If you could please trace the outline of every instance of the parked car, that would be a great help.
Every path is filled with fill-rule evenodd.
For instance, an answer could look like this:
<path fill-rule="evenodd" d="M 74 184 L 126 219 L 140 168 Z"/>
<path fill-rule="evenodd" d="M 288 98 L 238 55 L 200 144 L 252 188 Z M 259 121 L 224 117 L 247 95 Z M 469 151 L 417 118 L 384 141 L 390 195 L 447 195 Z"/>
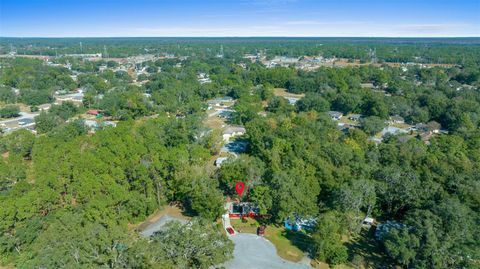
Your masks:
<path fill-rule="evenodd" d="M 266 227 L 263 225 L 261 227 L 260 225 L 257 229 L 257 235 L 260 236 L 264 236 L 265 230 Z"/>
<path fill-rule="evenodd" d="M 231 235 L 233 235 L 235 232 L 233 228 L 232 227 L 228 227 L 227 229 L 226 227 L 227 232 Z"/>

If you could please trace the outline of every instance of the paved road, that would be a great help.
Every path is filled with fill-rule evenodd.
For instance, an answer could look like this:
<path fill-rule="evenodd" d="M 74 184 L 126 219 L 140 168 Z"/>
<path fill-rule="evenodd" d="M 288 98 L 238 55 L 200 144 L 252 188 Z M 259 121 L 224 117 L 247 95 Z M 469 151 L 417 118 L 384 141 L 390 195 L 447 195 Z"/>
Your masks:
<path fill-rule="evenodd" d="M 276 250 L 273 244 L 264 238 L 253 234 L 239 233 L 229 237 L 235 243 L 234 258 L 223 265 L 228 269 L 243 269 L 247 268 L 252 269 L 263 269 L 267 268 L 276 269 L 309 269 L 313 268 L 304 264 L 290 262 L 283 259 L 276 254 Z"/>
<path fill-rule="evenodd" d="M 14 122 L 18 122 L 18 120 L 30 118 L 28 119 L 35 119 L 33 118 L 39 115 L 39 113 L 35 113 L 19 112 L 20 116 L 19 117 L 6 120 L 0 121 L 0 123 L 4 123 L 5 124 Z"/>

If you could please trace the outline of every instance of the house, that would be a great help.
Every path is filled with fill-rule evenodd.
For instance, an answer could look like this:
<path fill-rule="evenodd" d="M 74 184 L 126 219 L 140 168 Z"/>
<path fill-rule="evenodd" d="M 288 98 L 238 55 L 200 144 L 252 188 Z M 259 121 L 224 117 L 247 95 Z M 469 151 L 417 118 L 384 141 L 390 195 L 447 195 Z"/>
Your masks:
<path fill-rule="evenodd" d="M 204 73 L 199 73 L 197 77 L 199 82 L 200 82 L 200 84 L 210 83 L 212 82 L 211 79 L 210 79 L 208 74 Z"/>
<path fill-rule="evenodd" d="M 403 134 L 407 134 L 408 132 L 408 130 L 392 126 L 387 126 L 381 131 L 382 137 L 388 134 L 396 135 Z"/>
<path fill-rule="evenodd" d="M 207 101 L 208 108 L 206 109 L 209 110 L 210 110 L 214 108 L 215 107 L 219 107 L 221 106 L 221 102 L 219 100 L 215 99 L 213 100 L 211 100 Z"/>
<path fill-rule="evenodd" d="M 342 112 L 334 111 L 329 111 L 328 113 L 332 119 L 333 120 L 339 120 L 343 117 L 343 113 Z"/>
<path fill-rule="evenodd" d="M 421 134 L 437 134 L 441 133 L 441 126 L 438 122 L 434 121 L 432 121 L 426 124 L 422 123 L 420 123 L 416 124 L 415 126 L 411 128 L 412 130 L 416 131 Z"/>
<path fill-rule="evenodd" d="M 375 222 L 375 220 L 373 218 L 369 217 L 365 217 L 363 221 L 362 222 L 362 226 L 367 227 L 371 227 Z"/>
<path fill-rule="evenodd" d="M 285 97 L 283 98 L 287 99 L 290 105 L 294 105 L 298 102 L 299 98 L 293 97 Z"/>
<path fill-rule="evenodd" d="M 90 109 L 89 111 L 88 109 L 86 113 L 89 115 L 93 115 L 96 116 L 102 113 L 100 112 L 102 111 L 95 109 Z"/>
<path fill-rule="evenodd" d="M 99 126 L 97 122 L 93 120 L 84 120 L 84 125 L 90 129 L 97 129 Z"/>
<path fill-rule="evenodd" d="M 235 100 L 231 97 L 229 96 L 225 96 L 218 99 L 221 100 L 223 102 L 232 102 Z"/>
<path fill-rule="evenodd" d="M 416 124 L 414 128 L 411 129 L 413 129 L 420 133 L 425 133 L 429 132 L 429 128 L 427 124 L 421 123 L 417 123 L 419 124 Z"/>
<path fill-rule="evenodd" d="M 355 126 L 350 124 L 338 122 L 340 123 L 337 124 L 337 128 L 341 131 L 346 134 L 348 134 L 350 129 L 354 129 L 356 128 Z"/>
<path fill-rule="evenodd" d="M 66 90 L 58 90 L 54 92 L 56 93 L 54 94 L 59 95 L 65 95 L 69 92 Z"/>
<path fill-rule="evenodd" d="M 269 62 L 265 65 L 267 69 L 268 68 L 273 68 L 277 66 L 278 65 L 274 62 Z"/>
<path fill-rule="evenodd" d="M 352 114 L 348 116 L 348 119 L 353 121 L 357 122 L 364 116 L 360 114 Z"/>
<path fill-rule="evenodd" d="M 241 135 L 245 134 L 246 130 L 245 127 L 241 126 L 229 126 L 224 130 L 223 139 L 226 142 L 230 140 L 230 138 L 237 136 L 241 136 Z"/>
<path fill-rule="evenodd" d="M 226 96 L 224 97 L 218 98 L 211 100 L 209 100 L 207 101 L 208 107 L 209 110 L 213 108 L 214 107 L 225 107 L 229 106 L 227 104 L 235 101 L 234 100 L 232 97 Z"/>
<path fill-rule="evenodd" d="M 107 126 L 116 127 L 117 125 L 117 123 L 112 121 L 104 121 L 102 124 L 102 126 L 107 127 Z"/>
<path fill-rule="evenodd" d="M 316 218 L 305 218 L 296 217 L 292 218 L 289 218 L 285 219 L 284 224 L 285 229 L 290 230 L 296 232 L 302 230 L 312 230 L 316 227 L 317 223 L 317 222 Z"/>
<path fill-rule="evenodd" d="M 76 92 L 78 93 L 68 94 L 63 94 L 63 91 L 58 91 L 58 94 L 60 94 L 60 97 L 59 95 L 55 96 L 56 101 L 59 102 L 63 102 L 68 101 L 76 103 L 82 103 L 84 95 L 83 90 L 80 89 Z"/>
<path fill-rule="evenodd" d="M 400 124 L 404 124 L 405 122 L 403 117 L 397 116 L 391 116 L 389 122 L 390 123 Z"/>
<path fill-rule="evenodd" d="M 260 217 L 260 208 L 256 205 L 252 203 L 246 202 L 242 202 L 238 203 L 234 202 L 233 203 L 229 203 L 228 206 L 227 210 L 229 214 L 229 218 L 234 219 L 238 218 L 247 217 L 253 218 Z"/>

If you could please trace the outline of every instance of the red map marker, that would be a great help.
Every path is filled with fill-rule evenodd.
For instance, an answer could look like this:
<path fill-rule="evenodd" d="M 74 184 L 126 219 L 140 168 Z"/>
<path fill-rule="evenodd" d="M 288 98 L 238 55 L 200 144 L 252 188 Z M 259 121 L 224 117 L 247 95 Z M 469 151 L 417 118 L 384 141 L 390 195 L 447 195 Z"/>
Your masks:
<path fill-rule="evenodd" d="M 242 182 L 237 182 L 235 186 L 235 188 L 237 192 L 238 195 L 241 196 L 242 196 L 243 193 L 245 188 L 245 184 Z"/>

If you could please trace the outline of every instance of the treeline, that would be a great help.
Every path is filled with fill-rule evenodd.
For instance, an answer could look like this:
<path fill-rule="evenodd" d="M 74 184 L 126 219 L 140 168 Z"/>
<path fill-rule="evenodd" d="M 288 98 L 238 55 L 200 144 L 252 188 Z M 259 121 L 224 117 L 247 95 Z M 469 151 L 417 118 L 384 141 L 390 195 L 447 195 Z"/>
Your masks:
<path fill-rule="evenodd" d="M 12 44 L 18 54 L 37 55 L 54 55 L 89 53 L 105 53 L 104 46 L 107 46 L 107 57 L 126 57 L 141 54 L 157 54 L 164 53 L 179 56 L 191 56 L 214 57 L 221 52 L 219 45 L 223 45 L 224 57 L 239 59 L 246 53 L 253 54 L 264 51 L 268 57 L 280 55 L 289 57 L 318 56 L 355 59 L 365 62 L 371 62 L 373 50 L 377 60 L 381 62 L 407 62 L 465 64 L 473 63 L 478 64 L 480 57 L 478 49 L 479 38 L 412 39 L 367 38 L 82 38 L 64 39 L 60 38 L 44 39 L 27 39 L 1 38 L 0 43 L 0 54 L 9 54 Z"/>

